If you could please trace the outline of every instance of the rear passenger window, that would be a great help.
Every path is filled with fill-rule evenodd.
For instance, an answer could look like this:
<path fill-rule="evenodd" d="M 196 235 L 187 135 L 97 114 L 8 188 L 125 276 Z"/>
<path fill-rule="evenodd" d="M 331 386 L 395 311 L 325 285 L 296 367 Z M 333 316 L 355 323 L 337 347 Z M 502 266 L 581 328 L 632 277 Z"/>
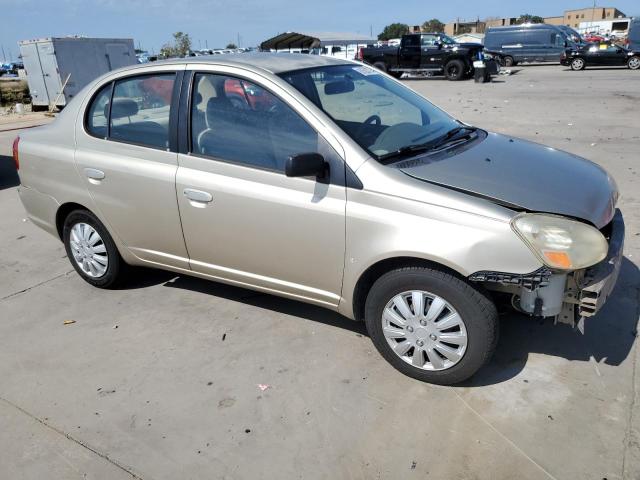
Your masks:
<path fill-rule="evenodd" d="M 109 137 L 112 139 L 141 145 L 165 149 L 169 147 L 169 124 L 170 110 L 175 74 L 166 74 L 150 75 L 128 78 L 116 82 L 110 112 L 110 128 Z"/>
<path fill-rule="evenodd" d="M 112 84 L 110 82 L 100 90 L 94 98 L 87 115 L 87 128 L 90 134 L 99 137 L 106 138 L 108 134 L 108 130 L 107 128 L 108 122 L 109 104 L 111 97 Z"/>
<path fill-rule="evenodd" d="M 296 112 L 275 96 L 263 88 L 246 80 L 222 75 L 208 74 L 196 74 L 191 106 L 191 151 L 197 154 L 271 170 L 284 171 L 285 162 L 290 155 L 318 151 L 318 134 Z"/>

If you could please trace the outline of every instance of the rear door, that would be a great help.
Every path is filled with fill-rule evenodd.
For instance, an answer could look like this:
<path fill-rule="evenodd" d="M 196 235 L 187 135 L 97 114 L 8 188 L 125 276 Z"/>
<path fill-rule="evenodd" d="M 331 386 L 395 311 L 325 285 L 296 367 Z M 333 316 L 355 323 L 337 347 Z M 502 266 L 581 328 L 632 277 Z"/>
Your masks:
<path fill-rule="evenodd" d="M 340 299 L 344 265 L 346 188 L 344 184 L 345 166 L 340 154 L 306 117 L 275 93 L 277 86 L 247 79 L 247 71 L 230 67 L 195 72 L 191 86 L 191 99 L 185 98 L 181 118 L 190 119 L 190 128 L 180 128 L 181 148 L 176 185 L 184 235 L 193 270 L 219 279 L 335 307 Z M 330 166 L 330 179 L 321 182 L 314 178 L 291 178 L 284 174 L 285 161 L 291 155 L 304 152 L 320 152 Z"/>
<path fill-rule="evenodd" d="M 49 98 L 45 81 L 44 73 L 40 61 L 37 43 L 34 42 L 30 43 L 24 43 L 20 45 L 20 50 L 24 64 L 31 97 L 34 105 L 41 106 L 49 104 Z"/>
<path fill-rule="evenodd" d="M 62 84 L 55 55 L 54 44 L 51 42 L 39 42 L 37 45 L 38 53 L 43 73 L 48 99 L 48 104 L 56 102 L 57 105 L 65 105 L 65 100 L 64 95 L 61 95 L 62 89 Z"/>
<path fill-rule="evenodd" d="M 626 64 L 627 58 L 627 54 L 625 50 L 617 46 L 603 44 L 591 53 L 593 60 L 591 63 L 598 66 L 622 66 Z"/>
<path fill-rule="evenodd" d="M 144 261 L 188 269 L 188 257 L 184 243 L 176 198 L 175 179 L 177 168 L 176 127 L 177 123 L 177 100 L 183 67 L 165 66 L 152 68 L 146 72 L 120 78 L 103 86 L 95 92 L 85 104 L 87 114 L 79 116 L 76 128 L 77 145 L 75 158 L 78 169 L 94 202 L 94 207 L 116 236 L 124 243 L 133 254 Z"/>
<path fill-rule="evenodd" d="M 412 69 L 419 69 L 422 62 L 422 53 L 420 41 L 421 36 L 416 34 L 417 35 L 406 35 L 402 37 L 401 44 L 399 51 L 399 65 L 401 68 Z"/>

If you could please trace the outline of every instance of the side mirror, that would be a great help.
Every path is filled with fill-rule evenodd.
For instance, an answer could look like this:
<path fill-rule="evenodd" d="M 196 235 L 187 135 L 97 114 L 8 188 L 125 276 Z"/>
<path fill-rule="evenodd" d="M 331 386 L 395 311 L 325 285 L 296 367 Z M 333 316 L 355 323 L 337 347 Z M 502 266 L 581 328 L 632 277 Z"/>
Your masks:
<path fill-rule="evenodd" d="M 288 158 L 285 165 L 285 173 L 287 177 L 305 177 L 312 176 L 318 178 L 323 178 L 327 173 L 328 165 L 323 156 L 318 153 L 302 153 L 293 155 Z"/>

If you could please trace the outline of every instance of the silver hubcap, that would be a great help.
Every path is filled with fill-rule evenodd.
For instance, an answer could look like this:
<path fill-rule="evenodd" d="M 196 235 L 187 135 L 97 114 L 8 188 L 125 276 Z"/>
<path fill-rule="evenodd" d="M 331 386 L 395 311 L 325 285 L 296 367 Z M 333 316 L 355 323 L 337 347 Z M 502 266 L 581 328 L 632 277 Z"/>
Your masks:
<path fill-rule="evenodd" d="M 74 260 L 86 275 L 93 278 L 98 278 L 103 276 L 106 272 L 108 265 L 108 257 L 105 244 L 96 230 L 91 225 L 84 223 L 77 223 L 72 227 L 70 235 L 70 245 Z"/>
<path fill-rule="evenodd" d="M 638 69 L 640 66 L 640 59 L 636 58 L 632 58 L 629 62 L 629 67 L 633 69 Z"/>
<path fill-rule="evenodd" d="M 584 63 L 583 60 L 577 59 L 579 60 L 574 60 L 573 63 L 574 68 L 579 69 L 581 69 Z"/>
<path fill-rule="evenodd" d="M 467 345 L 467 331 L 463 320 L 454 308 L 444 299 L 426 291 L 409 291 L 399 294 L 390 300 L 383 311 L 382 322 L 383 332 L 388 343 L 394 352 L 404 361 L 420 369 L 433 371 L 445 370 L 454 366 L 463 358 Z"/>

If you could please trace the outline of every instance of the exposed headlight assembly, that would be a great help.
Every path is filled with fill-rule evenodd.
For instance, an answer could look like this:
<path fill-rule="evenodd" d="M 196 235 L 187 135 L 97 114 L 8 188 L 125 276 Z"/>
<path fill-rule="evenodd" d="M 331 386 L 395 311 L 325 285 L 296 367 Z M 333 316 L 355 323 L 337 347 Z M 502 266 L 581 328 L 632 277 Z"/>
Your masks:
<path fill-rule="evenodd" d="M 593 265 L 601 261 L 606 257 L 608 249 L 608 243 L 600 231 L 589 225 L 563 217 L 544 214 L 531 214 L 525 213 L 514 218 L 511 223 L 513 229 L 539 258 L 550 268 L 564 270 L 577 270 Z"/>

